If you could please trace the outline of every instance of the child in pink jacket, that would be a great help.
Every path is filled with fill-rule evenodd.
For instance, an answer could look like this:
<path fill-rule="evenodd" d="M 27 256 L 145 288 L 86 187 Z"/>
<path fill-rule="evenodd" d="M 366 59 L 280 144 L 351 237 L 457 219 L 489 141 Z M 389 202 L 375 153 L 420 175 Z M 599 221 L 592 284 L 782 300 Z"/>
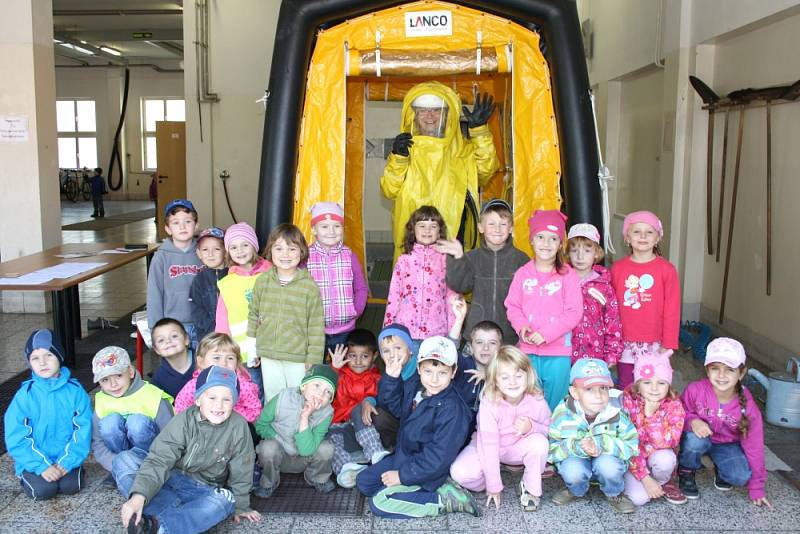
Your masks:
<path fill-rule="evenodd" d="M 684 423 L 685 412 L 679 397 L 671 386 L 673 372 L 669 359 L 670 352 L 666 353 L 656 352 L 641 356 L 634 366 L 634 383 L 623 392 L 623 406 L 637 430 L 639 437 L 639 454 L 631 459 L 629 470 L 625 475 L 625 493 L 635 505 L 641 506 L 653 499 L 662 497 L 671 504 L 684 504 L 688 499 L 671 480 L 677 461 L 676 451 L 680 441 Z"/>
<path fill-rule="evenodd" d="M 568 249 L 570 264 L 580 278 L 583 301 L 583 314 L 579 323 L 572 331 L 572 363 L 583 358 L 593 358 L 605 361 L 610 369 L 616 366 L 623 348 L 618 302 L 612 285 L 610 272 L 600 264 L 604 257 L 604 251 L 600 244 L 600 234 L 596 227 L 586 222 L 571 226 L 568 236 Z"/>
<path fill-rule="evenodd" d="M 562 247 L 566 237 L 565 216 L 558 210 L 537 210 L 528 222 L 534 258 L 515 272 L 505 304 L 509 321 L 519 336 L 518 347 L 529 356 L 537 375 L 541 381 L 547 403 L 552 411 L 566 395 L 569 387 L 572 347 L 571 337 L 572 331 L 579 322 L 583 312 L 583 300 L 578 274 L 564 261 Z"/>
<path fill-rule="evenodd" d="M 414 340 L 422 340 L 436 335 L 447 336 L 454 319 L 449 303 L 449 297 L 458 295 L 446 286 L 446 255 L 437 251 L 434 246 L 438 240 L 447 238 L 446 224 L 437 209 L 431 206 L 422 206 L 412 213 L 405 230 L 404 253 L 399 256 L 395 265 L 390 285 L 383 325 L 400 324 L 406 326 Z"/>
<path fill-rule="evenodd" d="M 196 359 L 196 368 L 191 379 L 180 391 L 175 399 L 174 406 L 176 414 L 181 412 L 195 405 L 194 395 L 196 387 L 197 378 L 202 371 L 213 364 L 236 372 L 239 386 L 239 397 L 234 410 L 245 418 L 249 423 L 253 423 L 261 413 L 262 405 L 259 399 L 258 388 L 252 381 L 248 373 L 243 371 L 239 361 L 240 357 L 239 347 L 228 334 L 212 333 L 203 338 L 199 344 Z"/>
<path fill-rule="evenodd" d="M 550 411 L 537 384 L 536 374 L 526 354 L 515 347 L 506 345 L 502 347 L 487 368 L 486 384 L 478 413 L 477 429 L 470 444 L 461 452 L 451 467 L 451 478 L 471 491 L 487 491 L 487 504 L 493 501 L 499 510 L 503 488 L 500 472 L 500 464 L 515 465 L 524 465 L 524 474 L 520 482 L 522 507 L 526 511 L 538 510 L 542 489 L 542 475 L 548 455 L 549 444 L 547 435 L 550 422 Z"/>

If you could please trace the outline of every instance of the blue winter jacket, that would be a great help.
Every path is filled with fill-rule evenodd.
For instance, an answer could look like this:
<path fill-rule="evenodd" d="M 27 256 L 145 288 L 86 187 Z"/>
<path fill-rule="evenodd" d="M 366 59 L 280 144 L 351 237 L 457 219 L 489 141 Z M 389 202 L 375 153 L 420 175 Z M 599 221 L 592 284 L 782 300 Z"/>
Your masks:
<path fill-rule="evenodd" d="M 422 401 L 412 411 L 412 402 L 421 385 L 418 374 L 405 381 L 383 374 L 379 383 L 378 404 L 400 420 L 400 426 L 393 461 L 403 485 L 418 485 L 429 491 L 434 491 L 444 483 L 451 467 L 466 440 L 471 416 L 470 411 L 452 383 L 443 391 Z"/>
<path fill-rule="evenodd" d="M 207 268 L 201 271 L 195 278 L 190 289 L 189 299 L 191 303 L 191 318 L 197 332 L 197 339 L 201 340 L 208 334 L 214 332 L 216 320 L 216 312 L 219 293 L 217 282 L 225 277 L 228 272 L 228 267 L 220 269 L 211 269 Z"/>
<path fill-rule="evenodd" d="M 59 377 L 44 379 L 33 373 L 32 379 L 25 381 L 15 395 L 4 416 L 6 448 L 15 461 L 15 475 L 20 476 L 24 470 L 39 475 L 52 464 L 58 464 L 68 472 L 81 465 L 90 452 L 92 410 L 89 397 L 80 383 L 75 379 L 70 378 L 70 371 L 62 366 Z"/>

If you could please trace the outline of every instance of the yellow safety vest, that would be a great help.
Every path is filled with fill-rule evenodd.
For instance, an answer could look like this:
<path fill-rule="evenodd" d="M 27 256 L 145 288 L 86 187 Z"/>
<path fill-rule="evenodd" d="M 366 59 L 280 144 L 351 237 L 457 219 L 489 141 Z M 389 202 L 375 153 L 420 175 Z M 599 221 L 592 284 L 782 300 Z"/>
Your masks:
<path fill-rule="evenodd" d="M 95 401 L 95 411 L 97 415 L 101 419 L 111 414 L 117 413 L 123 416 L 134 414 L 141 414 L 155 420 L 162 399 L 167 399 L 171 405 L 174 399 L 169 395 L 157 387 L 149 383 L 144 382 L 143 386 L 134 393 L 130 395 L 119 397 L 113 397 L 101 391 L 96 394 Z"/>
<path fill-rule="evenodd" d="M 230 273 L 217 283 L 220 291 L 220 296 L 224 301 L 227 311 L 229 328 L 232 339 L 242 348 L 242 342 L 246 340 L 247 334 L 249 307 L 252 300 L 252 290 L 259 275 L 245 276 L 234 273 Z M 247 363 L 249 355 L 244 348 L 241 352 L 241 362 Z"/>

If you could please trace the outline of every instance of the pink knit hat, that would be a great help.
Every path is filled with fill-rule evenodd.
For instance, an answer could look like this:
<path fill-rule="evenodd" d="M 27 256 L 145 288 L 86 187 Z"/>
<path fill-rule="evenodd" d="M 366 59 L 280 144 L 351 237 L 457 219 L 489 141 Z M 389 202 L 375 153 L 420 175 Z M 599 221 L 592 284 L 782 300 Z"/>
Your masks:
<path fill-rule="evenodd" d="M 251 244 L 257 252 L 259 249 L 258 239 L 254 229 L 247 223 L 242 222 L 233 225 L 228 228 L 225 233 L 224 240 L 225 249 L 228 249 L 233 240 L 238 239 L 242 239 Z"/>
<path fill-rule="evenodd" d="M 528 219 L 529 231 L 529 235 L 531 239 L 538 233 L 542 231 L 546 231 L 554 233 L 563 241 L 565 240 L 566 230 L 566 223 L 567 217 L 561 212 L 557 210 L 537 210 L 532 217 Z"/>
<path fill-rule="evenodd" d="M 668 350 L 663 352 L 655 352 L 639 356 L 634 365 L 633 376 L 634 374 L 634 381 L 645 379 L 661 379 L 671 384 L 673 373 L 669 358 L 673 351 Z"/>
<path fill-rule="evenodd" d="M 344 215 L 342 207 L 338 204 L 333 202 L 318 202 L 311 207 L 311 224 L 312 226 L 322 220 L 331 220 L 343 223 L 344 221 Z"/>
<path fill-rule="evenodd" d="M 659 218 L 653 213 L 649 211 L 637 211 L 628 214 L 624 219 L 622 232 L 624 237 L 627 237 L 630 226 L 636 223 L 646 223 L 655 229 L 658 233 L 660 237 L 663 237 L 663 227 Z"/>
<path fill-rule="evenodd" d="M 745 350 L 741 343 L 731 338 L 721 337 L 715 339 L 707 345 L 704 365 L 706 366 L 712 363 L 719 362 L 733 369 L 737 369 L 746 362 L 746 355 Z"/>

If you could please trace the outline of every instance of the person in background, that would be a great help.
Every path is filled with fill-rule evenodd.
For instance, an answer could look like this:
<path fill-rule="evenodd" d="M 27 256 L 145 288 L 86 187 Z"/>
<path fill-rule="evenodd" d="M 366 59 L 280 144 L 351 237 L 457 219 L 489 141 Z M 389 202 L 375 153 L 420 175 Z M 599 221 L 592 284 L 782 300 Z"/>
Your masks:
<path fill-rule="evenodd" d="M 107 193 L 105 178 L 102 175 L 102 168 L 95 168 L 93 176 L 89 179 L 93 204 L 93 212 L 90 217 L 97 218 L 102 218 L 105 216 L 103 199 L 103 195 Z"/>

